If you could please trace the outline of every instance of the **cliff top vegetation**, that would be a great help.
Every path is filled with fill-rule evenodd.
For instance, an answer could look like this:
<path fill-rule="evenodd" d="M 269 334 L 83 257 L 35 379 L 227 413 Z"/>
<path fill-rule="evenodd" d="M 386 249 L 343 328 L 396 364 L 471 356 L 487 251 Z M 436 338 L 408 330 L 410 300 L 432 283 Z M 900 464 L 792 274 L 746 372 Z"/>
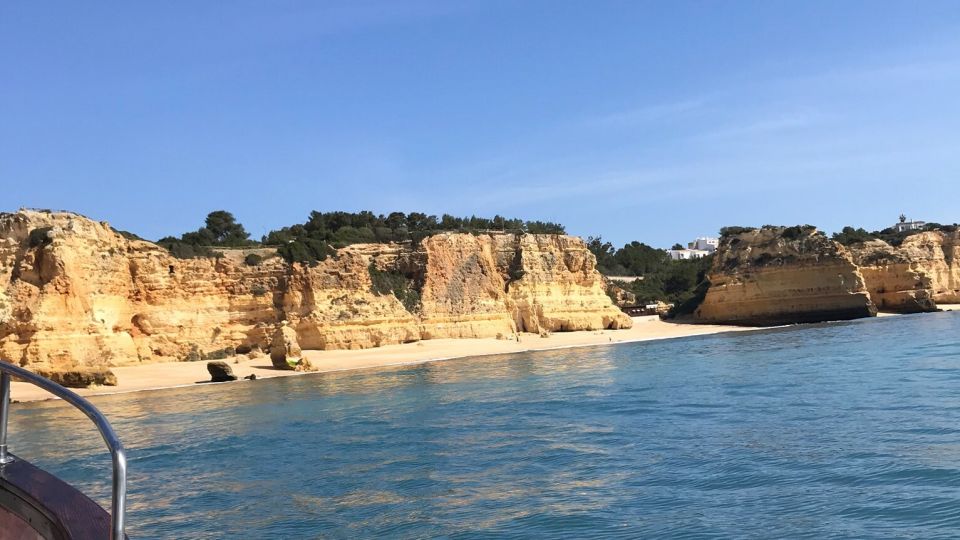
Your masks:
<path fill-rule="evenodd" d="M 900 246 L 907 237 L 923 232 L 932 231 L 955 232 L 958 228 L 958 224 L 944 225 L 937 223 L 928 223 L 921 229 L 905 231 L 899 232 L 892 228 L 888 228 L 878 231 L 869 232 L 862 228 L 854 228 L 850 226 L 846 226 L 840 232 L 833 234 L 832 239 L 846 246 L 863 243 L 872 240 L 882 240 L 893 246 Z"/>
<path fill-rule="evenodd" d="M 313 263 L 323 260 L 337 248 L 359 243 L 418 242 L 431 235 L 449 232 L 480 234 L 494 232 L 544 234 L 565 234 L 565 227 L 558 223 L 505 218 L 499 215 L 489 218 L 473 216 L 462 218 L 446 214 L 439 217 L 417 212 L 407 214 L 400 212 L 377 215 L 368 211 L 355 212 L 311 212 L 306 222 L 274 230 L 263 236 L 260 241 L 251 240 L 249 234 L 230 212 L 219 210 L 208 214 L 204 226 L 196 231 L 185 233 L 179 237 L 165 237 L 156 242 L 178 257 L 212 256 L 216 253 L 210 248 L 221 247 L 234 248 L 260 246 L 275 246 L 279 254 L 289 262 Z"/>
<path fill-rule="evenodd" d="M 665 250 L 655 248 L 635 240 L 618 249 L 598 236 L 588 238 L 587 247 L 596 257 L 598 270 L 605 275 L 628 276 L 642 276 L 643 279 L 615 285 L 635 295 L 640 303 L 654 302 L 659 300 L 678 304 L 684 302 L 693 296 L 697 285 L 703 281 L 712 263 L 713 256 L 686 260 L 672 260 Z"/>

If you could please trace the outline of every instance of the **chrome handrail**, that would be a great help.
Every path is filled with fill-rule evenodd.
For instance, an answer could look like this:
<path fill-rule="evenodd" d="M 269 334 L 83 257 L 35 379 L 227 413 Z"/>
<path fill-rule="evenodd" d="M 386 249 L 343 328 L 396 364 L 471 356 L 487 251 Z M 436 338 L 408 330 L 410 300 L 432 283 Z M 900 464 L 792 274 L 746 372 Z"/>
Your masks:
<path fill-rule="evenodd" d="M 111 517 L 111 540 L 120 540 L 124 538 L 125 522 L 127 465 L 125 451 L 123 446 L 106 417 L 87 400 L 59 384 L 13 364 L 0 360 L 0 467 L 14 460 L 7 452 L 7 431 L 9 411 L 11 374 L 48 392 L 70 404 L 81 411 L 94 423 L 110 452 L 113 467 Z"/>

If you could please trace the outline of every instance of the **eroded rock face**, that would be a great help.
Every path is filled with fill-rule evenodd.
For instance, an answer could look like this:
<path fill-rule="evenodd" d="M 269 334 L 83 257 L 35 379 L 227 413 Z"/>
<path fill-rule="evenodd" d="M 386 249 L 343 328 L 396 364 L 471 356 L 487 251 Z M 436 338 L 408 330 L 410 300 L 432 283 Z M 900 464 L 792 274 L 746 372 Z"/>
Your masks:
<path fill-rule="evenodd" d="M 108 386 L 117 386 L 117 380 L 115 374 L 107 368 L 80 367 L 64 370 L 39 369 L 36 373 L 57 383 L 68 388 L 85 388 L 93 385 Z"/>
<path fill-rule="evenodd" d="M 65 370 L 75 366 L 128 365 L 149 361 L 186 360 L 197 354 L 224 350 L 246 341 L 248 330 L 258 323 L 277 321 L 273 295 L 286 272 L 283 263 L 275 258 L 254 268 L 226 258 L 178 260 L 153 243 L 126 239 L 104 224 L 69 213 L 24 211 L 0 215 L 0 357 L 27 366 L 41 366 Z M 46 242 L 30 242 L 32 231 L 48 229 Z"/>
<path fill-rule="evenodd" d="M 700 322 L 762 326 L 850 319 L 876 315 L 876 309 L 870 298 L 863 277 L 848 251 L 841 245 L 827 238 L 811 227 L 765 227 L 761 229 L 723 236 L 709 275 L 709 288 L 692 318 Z"/>
<path fill-rule="evenodd" d="M 412 278 L 421 281 L 420 334 L 428 339 L 433 338 L 493 337 L 499 334 L 512 335 L 521 329 L 515 323 L 513 303 L 508 294 L 509 268 L 517 249 L 515 235 L 480 236 L 457 234 L 441 234 L 425 239 L 417 252 L 411 255 L 405 267 L 420 269 Z"/>
<path fill-rule="evenodd" d="M 592 255 L 580 239 L 556 235 L 489 235 L 445 234 L 426 238 L 419 246 L 374 244 L 349 246 L 316 266 L 289 265 L 274 256 L 253 267 L 243 263 L 243 253 L 231 252 L 219 258 L 177 259 L 151 242 L 127 239 L 105 224 L 68 212 L 24 211 L 0 215 L 0 357 L 23 365 L 63 371 L 81 366 L 116 366 L 150 362 L 222 357 L 229 350 L 271 349 L 276 328 L 283 320 L 303 349 L 344 349 L 372 347 L 439 337 L 491 337 L 523 331 L 530 332 L 630 327 L 631 321 L 608 300 Z M 408 284 L 409 294 L 401 300 L 390 292 L 378 292 L 372 274 L 398 276 Z"/>
<path fill-rule="evenodd" d="M 373 292 L 369 267 L 376 257 L 395 258 L 398 247 L 389 245 L 354 245 L 340 250 L 336 257 L 331 257 L 313 267 L 297 265 L 288 268 L 286 282 L 282 289 L 281 311 L 295 330 L 300 346 L 312 350 L 347 349 L 360 349 L 420 340 L 416 318 L 391 294 L 377 294 Z"/>
<path fill-rule="evenodd" d="M 508 294 L 514 303 L 514 318 L 518 327 L 527 332 L 548 332 L 629 328 L 632 324 L 630 318 L 614 307 L 606 293 L 603 278 L 595 269 L 596 260 L 579 238 L 551 235 L 524 235 L 517 238 L 518 249 L 511 269 L 516 279 L 509 284 Z"/>
<path fill-rule="evenodd" d="M 635 294 L 625 289 L 619 284 L 610 280 L 606 280 L 605 288 L 607 294 L 616 305 L 621 308 L 636 306 L 638 302 Z"/>
<path fill-rule="evenodd" d="M 855 262 L 859 265 L 872 299 L 881 311 L 908 313 L 938 310 L 937 303 L 957 303 L 960 299 L 960 239 L 958 232 L 929 231 L 915 234 L 907 237 L 900 246 L 895 247 L 881 240 L 874 240 L 850 247 Z"/>
<path fill-rule="evenodd" d="M 277 328 L 273 336 L 270 351 L 270 358 L 272 363 L 275 368 L 285 370 L 293 370 L 296 362 L 302 355 L 302 350 L 298 343 L 296 331 L 287 325 L 283 325 Z"/>
<path fill-rule="evenodd" d="M 423 285 L 420 314 L 422 335 L 426 338 L 447 337 L 490 337 L 526 332 L 591 330 L 629 328 L 632 324 L 631 319 L 614 306 L 605 292 L 603 278 L 595 268 L 595 258 L 580 238 L 558 235 L 485 235 L 441 234 L 426 239 L 413 259 L 421 261 Z"/>

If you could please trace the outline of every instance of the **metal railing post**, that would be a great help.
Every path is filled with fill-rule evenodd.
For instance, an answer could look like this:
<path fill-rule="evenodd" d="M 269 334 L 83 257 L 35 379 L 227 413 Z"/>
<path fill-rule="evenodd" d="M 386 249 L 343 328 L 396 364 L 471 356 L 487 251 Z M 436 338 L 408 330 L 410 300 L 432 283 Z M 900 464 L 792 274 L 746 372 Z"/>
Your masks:
<path fill-rule="evenodd" d="M 111 518 L 111 540 L 119 540 L 124 539 L 127 486 L 127 462 L 124 448 L 106 417 L 87 400 L 54 382 L 0 359 L 0 468 L 4 464 L 13 461 L 13 456 L 8 453 L 6 441 L 9 412 L 11 374 L 47 391 L 76 408 L 92 421 L 103 439 L 111 455 L 113 467 Z"/>
<path fill-rule="evenodd" d="M 125 537 L 125 513 L 127 489 L 127 464 L 125 450 L 121 447 L 112 453 L 113 471 L 111 513 L 111 540 L 123 540 Z"/>
<path fill-rule="evenodd" d="M 0 373 L 0 466 L 4 465 L 13 461 L 13 459 L 8 453 L 7 439 L 10 397 L 10 375 L 5 372 Z"/>

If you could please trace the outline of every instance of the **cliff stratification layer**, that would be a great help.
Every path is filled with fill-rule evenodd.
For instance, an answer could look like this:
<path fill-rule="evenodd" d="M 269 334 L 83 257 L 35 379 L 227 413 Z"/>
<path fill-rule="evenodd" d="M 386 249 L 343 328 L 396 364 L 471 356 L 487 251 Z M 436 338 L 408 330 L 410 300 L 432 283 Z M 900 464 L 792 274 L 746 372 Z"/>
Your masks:
<path fill-rule="evenodd" d="M 282 259 L 270 256 L 257 265 L 245 265 L 242 252 L 227 252 L 221 257 L 178 259 L 153 243 L 125 238 L 108 225 L 72 213 L 23 210 L 12 214 L 0 214 L 0 357 L 27 366 L 59 370 L 214 357 L 255 347 L 267 350 L 278 327 L 291 327 L 303 349 L 363 348 L 441 337 L 506 337 L 518 332 L 541 332 L 629 327 L 632 322 L 608 301 L 593 256 L 580 239 L 558 235 L 444 234 L 428 237 L 418 245 L 366 244 L 350 246 L 314 266 L 285 263 Z M 374 281 L 386 279 L 404 284 L 404 295 L 388 293 Z"/>
<path fill-rule="evenodd" d="M 708 277 L 709 285 L 700 304 L 692 314 L 697 322 L 763 326 L 851 319 L 876 315 L 876 309 L 870 298 L 863 277 L 848 251 L 841 245 L 827 238 L 812 227 L 765 227 L 723 235 Z"/>

